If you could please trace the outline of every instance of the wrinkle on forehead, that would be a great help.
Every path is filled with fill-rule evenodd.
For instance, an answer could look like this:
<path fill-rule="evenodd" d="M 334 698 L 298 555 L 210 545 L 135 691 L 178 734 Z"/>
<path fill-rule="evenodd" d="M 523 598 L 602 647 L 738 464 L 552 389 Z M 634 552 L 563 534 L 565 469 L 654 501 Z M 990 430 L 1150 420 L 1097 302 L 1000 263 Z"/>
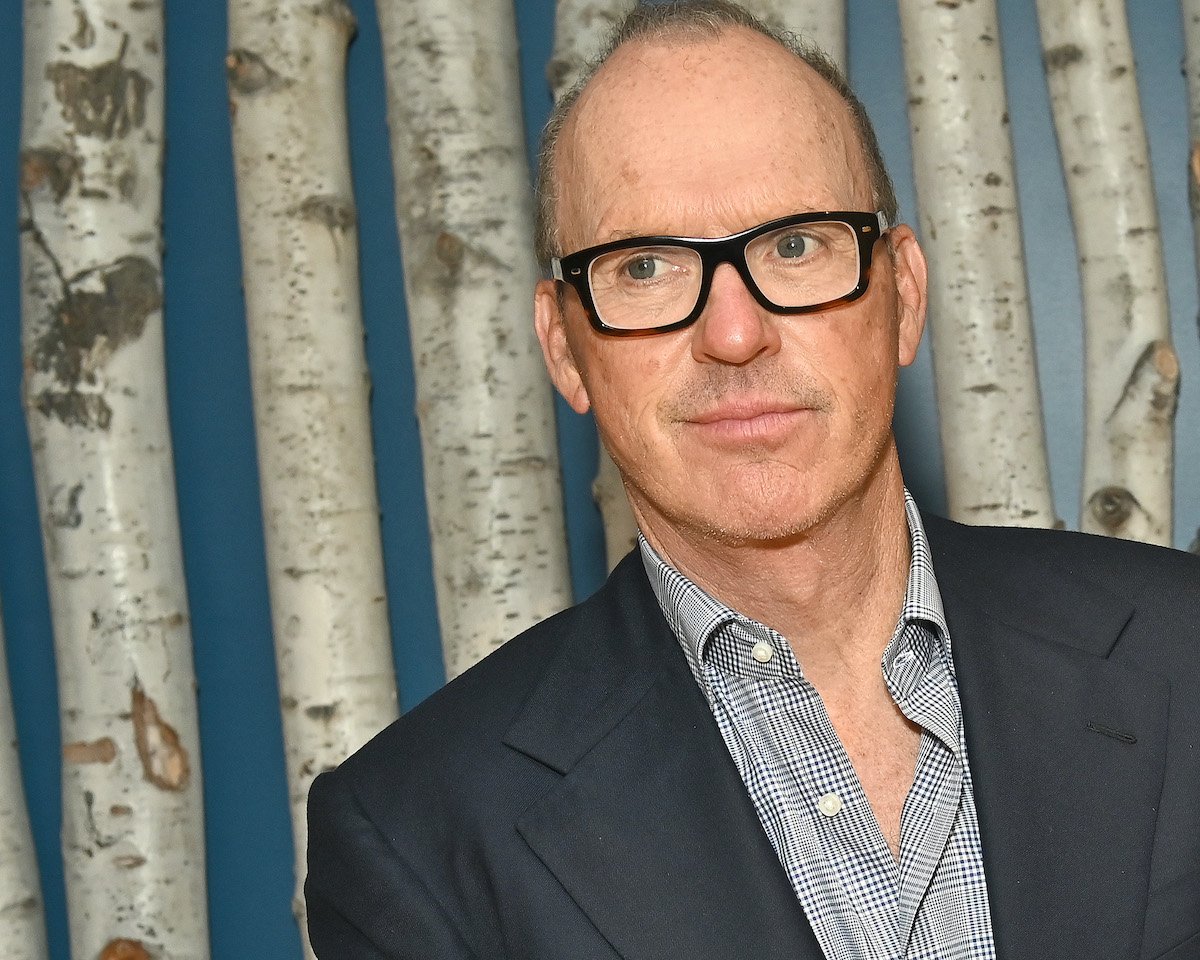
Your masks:
<path fill-rule="evenodd" d="M 633 42 L 616 52 L 585 89 L 566 123 L 557 156 L 559 190 L 558 225 L 565 250 L 603 241 L 602 233 L 629 232 L 631 224 L 619 222 L 631 203 L 661 223 L 652 230 L 638 228 L 636 233 L 692 233 L 711 236 L 735 232 L 758 221 L 745 222 L 753 209 L 772 211 L 761 219 L 809 209 L 870 205 L 871 190 L 863 151 L 847 105 L 828 83 L 802 61 L 770 39 L 741 28 L 729 28 L 713 39 L 682 38 L 669 43 Z"/>
<path fill-rule="evenodd" d="M 742 193 L 735 199 L 721 192 L 711 193 L 698 203 L 686 202 L 675 199 L 655 204 L 651 218 L 643 220 L 635 230 L 616 222 L 611 223 L 601 212 L 595 234 L 589 241 L 597 244 L 643 236 L 672 236 L 695 239 L 723 238 L 766 222 L 744 223 L 746 208 L 768 210 L 782 206 L 778 192 L 764 187 L 751 193 Z M 785 215 L 832 209 L 831 205 L 816 194 L 796 200 L 793 193 Z M 701 223 L 705 226 L 680 232 L 680 223 Z M 771 214 L 767 219 L 779 219 Z"/>

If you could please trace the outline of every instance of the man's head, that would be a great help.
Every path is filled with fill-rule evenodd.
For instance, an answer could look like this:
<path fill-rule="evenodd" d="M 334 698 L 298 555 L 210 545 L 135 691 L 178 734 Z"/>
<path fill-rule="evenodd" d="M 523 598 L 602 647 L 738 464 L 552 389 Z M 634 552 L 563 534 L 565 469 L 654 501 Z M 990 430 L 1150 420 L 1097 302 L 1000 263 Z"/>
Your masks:
<path fill-rule="evenodd" d="M 612 337 L 593 328 L 577 293 L 543 280 L 536 296 L 537 331 L 555 384 L 577 412 L 593 408 L 602 438 L 621 470 L 635 511 L 653 541 L 777 542 L 801 536 L 895 465 L 890 426 L 897 366 L 912 361 L 922 328 L 925 266 L 910 230 L 900 226 L 878 247 L 864 296 L 815 313 L 784 316 L 756 301 L 731 263 L 716 265 L 708 298 L 695 323 L 685 328 L 641 337 Z M 787 47 L 742 11 L 725 3 L 639 9 L 619 32 L 613 47 L 549 129 L 540 193 L 539 253 L 546 258 L 632 236 L 724 237 L 785 216 L 821 210 L 885 211 L 892 219 L 895 202 L 865 118 L 825 59 Z"/>

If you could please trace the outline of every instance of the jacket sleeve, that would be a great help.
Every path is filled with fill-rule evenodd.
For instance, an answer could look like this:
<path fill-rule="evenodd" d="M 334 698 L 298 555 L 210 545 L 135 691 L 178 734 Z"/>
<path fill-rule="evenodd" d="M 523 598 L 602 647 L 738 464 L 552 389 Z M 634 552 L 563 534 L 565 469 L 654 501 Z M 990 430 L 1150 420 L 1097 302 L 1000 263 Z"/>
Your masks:
<path fill-rule="evenodd" d="M 319 960 L 477 960 L 447 912 L 434 898 L 420 876 L 366 814 L 346 777 L 335 771 L 321 775 L 313 782 L 308 801 L 308 869 L 305 891 L 310 942 Z"/>

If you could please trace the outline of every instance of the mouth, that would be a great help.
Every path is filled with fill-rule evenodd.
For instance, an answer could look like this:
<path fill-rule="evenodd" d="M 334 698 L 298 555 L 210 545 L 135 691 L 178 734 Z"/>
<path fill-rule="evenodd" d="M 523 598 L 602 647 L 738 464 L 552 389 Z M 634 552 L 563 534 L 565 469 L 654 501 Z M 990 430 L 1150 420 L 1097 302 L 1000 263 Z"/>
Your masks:
<path fill-rule="evenodd" d="M 683 421 L 690 430 L 709 442 L 738 445 L 747 443 L 772 446 L 782 443 L 817 412 L 814 408 L 790 401 L 763 400 L 746 398 L 725 401 L 714 407 L 687 416 Z"/>

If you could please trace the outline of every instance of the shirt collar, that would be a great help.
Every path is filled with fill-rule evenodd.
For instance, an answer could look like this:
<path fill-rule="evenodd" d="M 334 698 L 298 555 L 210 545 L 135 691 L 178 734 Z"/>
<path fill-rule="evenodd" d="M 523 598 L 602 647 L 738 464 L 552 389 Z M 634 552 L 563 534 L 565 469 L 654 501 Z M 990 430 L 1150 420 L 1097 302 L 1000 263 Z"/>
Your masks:
<path fill-rule="evenodd" d="M 726 624 L 737 620 L 755 631 L 769 629 L 734 610 L 708 593 L 671 565 L 656 552 L 640 532 L 638 542 L 644 566 L 660 607 L 671 628 L 683 647 L 690 666 L 697 677 L 710 639 Z M 900 647 L 898 640 L 909 623 L 923 623 L 931 628 L 949 663 L 950 640 L 942 602 L 935 577 L 927 539 L 917 506 L 906 487 L 904 491 L 906 517 L 910 535 L 911 555 L 904 603 L 895 632 L 884 654 L 884 670 L 889 676 Z"/>

